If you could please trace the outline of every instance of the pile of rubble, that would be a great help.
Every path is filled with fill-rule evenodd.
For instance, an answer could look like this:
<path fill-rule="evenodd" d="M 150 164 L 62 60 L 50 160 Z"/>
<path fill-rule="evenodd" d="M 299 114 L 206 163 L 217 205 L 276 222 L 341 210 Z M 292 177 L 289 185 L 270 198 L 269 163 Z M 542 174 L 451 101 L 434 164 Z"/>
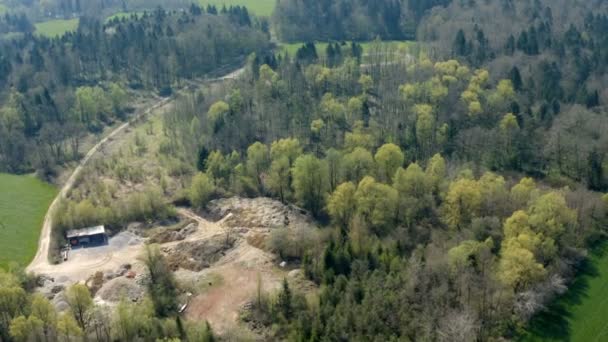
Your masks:
<path fill-rule="evenodd" d="M 136 280 L 125 277 L 119 277 L 109 281 L 103 285 L 96 296 L 107 302 L 118 302 L 123 299 L 126 300 L 136 302 L 142 299 L 145 294 L 145 287 Z"/>
<path fill-rule="evenodd" d="M 233 214 L 222 223 L 226 226 L 235 227 L 260 228 L 267 228 L 271 229 L 280 228 L 291 227 L 304 224 L 312 225 L 313 221 L 308 215 L 306 211 L 292 205 L 286 205 L 278 201 L 268 198 L 257 198 L 251 199 L 247 198 L 233 197 L 234 198 L 220 199 L 211 201 L 208 205 L 209 213 L 218 220 L 225 217 L 231 213 Z"/>
<path fill-rule="evenodd" d="M 193 221 L 189 221 L 185 224 L 172 228 L 165 228 L 151 235 L 148 241 L 150 243 L 154 243 L 161 244 L 176 241 L 181 241 L 185 239 L 189 236 L 197 231 L 197 223 Z"/>
<path fill-rule="evenodd" d="M 160 249 L 167 255 L 167 261 L 171 269 L 174 271 L 180 268 L 197 272 L 209 267 L 223 257 L 229 250 L 233 248 L 235 242 L 234 238 L 223 234 L 219 234 L 208 239 L 194 241 L 180 242 L 177 246 L 170 248 L 164 248 Z"/>

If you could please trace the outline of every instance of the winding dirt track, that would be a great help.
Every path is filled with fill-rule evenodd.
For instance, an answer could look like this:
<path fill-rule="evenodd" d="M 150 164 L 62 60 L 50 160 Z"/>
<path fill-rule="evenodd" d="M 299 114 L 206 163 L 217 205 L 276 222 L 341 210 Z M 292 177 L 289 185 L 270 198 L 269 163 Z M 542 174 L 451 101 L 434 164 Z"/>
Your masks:
<path fill-rule="evenodd" d="M 29 272 L 36 272 L 49 269 L 50 264 L 48 260 L 52 229 L 52 218 L 61 200 L 65 198 L 82 172 L 84 168 L 94 155 L 109 141 L 122 132 L 132 124 L 142 117 L 146 116 L 152 111 L 157 109 L 163 106 L 169 102 L 171 98 L 164 98 L 142 111 L 129 121 L 118 127 L 91 148 L 72 173 L 67 181 L 62 187 L 60 191 L 51 204 L 48 209 L 44 219 L 39 241 L 37 253 L 32 261 L 26 269 Z"/>
<path fill-rule="evenodd" d="M 141 118 L 146 116 L 155 110 L 169 103 L 172 98 L 163 98 L 146 109 L 137 114 L 134 118 L 118 127 L 91 148 L 72 173 L 69 178 L 51 204 L 45 216 L 39 240 L 37 252 L 31 263 L 27 266 L 26 271 L 35 273 L 48 272 L 52 267 L 48 260 L 52 229 L 52 218 L 61 200 L 65 198 L 82 172 L 84 168 L 94 155 L 98 152 L 111 140 Z M 237 79 L 246 71 L 244 67 L 226 74 L 222 77 L 211 79 L 204 81 L 207 83 Z"/>

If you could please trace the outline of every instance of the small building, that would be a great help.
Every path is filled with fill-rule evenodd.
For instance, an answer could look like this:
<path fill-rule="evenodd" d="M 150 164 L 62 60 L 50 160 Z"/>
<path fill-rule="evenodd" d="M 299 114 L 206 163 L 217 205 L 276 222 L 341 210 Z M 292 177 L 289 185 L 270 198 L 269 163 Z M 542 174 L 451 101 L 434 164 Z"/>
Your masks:
<path fill-rule="evenodd" d="M 88 247 L 99 246 L 107 244 L 108 239 L 105 228 L 102 224 L 101 226 L 98 226 L 81 229 L 76 229 L 67 231 L 66 236 L 69 243 L 72 248 L 84 247 Z"/>

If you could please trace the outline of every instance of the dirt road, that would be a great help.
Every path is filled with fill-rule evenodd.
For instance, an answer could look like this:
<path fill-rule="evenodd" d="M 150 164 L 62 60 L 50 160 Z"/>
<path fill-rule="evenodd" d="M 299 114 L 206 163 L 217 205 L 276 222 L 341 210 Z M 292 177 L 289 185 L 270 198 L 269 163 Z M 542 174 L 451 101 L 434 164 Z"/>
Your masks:
<path fill-rule="evenodd" d="M 135 116 L 129 121 L 121 125 L 110 133 L 90 149 L 83 159 L 79 163 L 61 189 L 49 207 L 45 216 L 39 240 L 37 253 L 32 261 L 25 270 L 32 272 L 38 273 L 47 272 L 52 268 L 48 260 L 52 229 L 52 218 L 61 200 L 65 198 L 82 172 L 84 168 L 94 155 L 96 155 L 108 142 L 121 133 L 138 120 L 155 110 L 168 104 L 172 100 L 169 98 L 163 98 Z M 238 78 L 246 71 L 244 67 L 233 71 L 220 78 L 208 80 L 205 82 L 213 82 L 231 80 Z"/>
<path fill-rule="evenodd" d="M 79 163 L 73 172 L 51 204 L 45 216 L 39 241 L 37 253 L 32 261 L 28 266 L 26 271 L 38 273 L 48 270 L 51 265 L 48 259 L 52 228 L 52 218 L 61 200 L 65 198 L 82 172 L 84 168 L 94 155 L 109 141 L 122 132 L 132 124 L 142 117 L 147 115 L 151 112 L 167 104 L 171 98 L 163 98 L 135 116 L 135 117 L 115 129 L 90 149 L 83 159 Z"/>

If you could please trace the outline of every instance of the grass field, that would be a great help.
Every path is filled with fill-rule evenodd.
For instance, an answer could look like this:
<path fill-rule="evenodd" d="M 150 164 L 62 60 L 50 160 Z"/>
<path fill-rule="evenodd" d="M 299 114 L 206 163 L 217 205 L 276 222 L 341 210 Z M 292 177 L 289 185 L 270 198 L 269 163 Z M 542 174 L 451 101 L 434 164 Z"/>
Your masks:
<path fill-rule="evenodd" d="M 608 242 L 595 249 L 593 254 L 580 270 L 580 274 L 569 288 L 568 292 L 548 308 L 547 312 L 542 313 L 533 319 L 527 333 L 520 341 L 526 342 L 545 341 L 569 341 L 576 342 L 599 341 L 608 341 Z"/>
<path fill-rule="evenodd" d="M 3 222 L 0 226 L 0 267 L 6 268 L 9 263 L 13 261 L 25 266 L 29 263 L 35 254 L 37 247 L 39 235 L 45 214 L 57 191 L 53 186 L 43 182 L 32 176 L 19 176 L 4 174 L 0 174 L 0 222 Z"/>
<path fill-rule="evenodd" d="M 218 9 L 220 9 L 222 5 L 226 5 L 227 7 L 232 6 L 238 5 L 242 6 L 246 6 L 251 13 L 261 16 L 270 16 L 275 8 L 276 0 L 199 0 L 199 2 L 202 6 L 206 6 L 210 4 L 218 6 Z"/>
<path fill-rule="evenodd" d="M 75 19 L 61 20 L 54 20 L 38 23 L 35 25 L 37 34 L 45 36 L 52 38 L 61 36 L 67 32 L 71 31 L 75 31 L 78 26 L 79 19 Z"/>

